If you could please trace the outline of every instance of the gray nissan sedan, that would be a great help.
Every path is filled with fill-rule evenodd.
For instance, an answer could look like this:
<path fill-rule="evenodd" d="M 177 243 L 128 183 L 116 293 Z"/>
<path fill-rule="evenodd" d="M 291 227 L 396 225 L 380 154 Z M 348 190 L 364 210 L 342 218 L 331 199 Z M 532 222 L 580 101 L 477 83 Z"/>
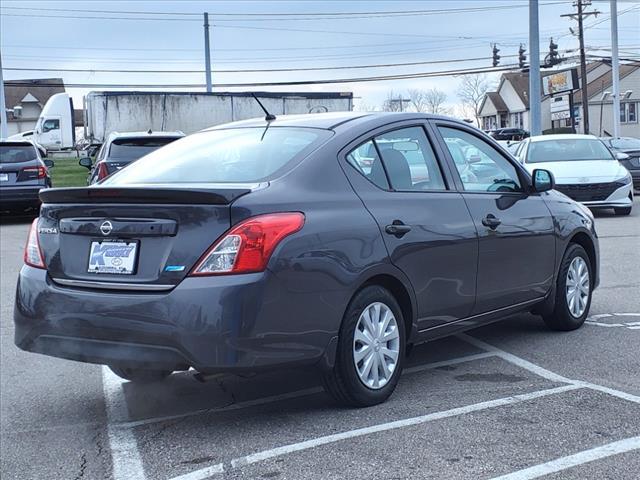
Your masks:
<path fill-rule="evenodd" d="M 598 241 L 591 212 L 554 189 L 553 175 L 542 168 L 530 174 L 491 138 L 464 123 L 442 117 L 410 113 L 331 113 L 259 119 L 218 126 L 186 137 L 152 153 L 93 187 L 43 190 L 40 194 L 43 206 L 28 235 L 15 303 L 15 343 L 24 350 L 85 362 L 109 365 L 115 373 L 131 381 L 158 381 L 178 370 L 243 373 L 305 365 L 317 366 L 327 391 L 341 403 L 364 407 L 385 401 L 396 387 L 409 346 L 480 326 L 523 310 L 536 312 L 554 330 L 574 330 L 585 322 L 599 274 Z M 453 160 L 461 152 L 469 157 L 462 162 Z"/>

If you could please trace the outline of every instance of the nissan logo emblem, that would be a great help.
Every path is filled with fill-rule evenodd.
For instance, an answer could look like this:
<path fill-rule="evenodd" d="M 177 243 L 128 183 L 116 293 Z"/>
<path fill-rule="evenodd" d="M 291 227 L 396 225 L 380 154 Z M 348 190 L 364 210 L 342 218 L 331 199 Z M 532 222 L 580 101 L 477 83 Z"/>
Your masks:
<path fill-rule="evenodd" d="M 110 221 L 106 221 L 101 224 L 100 229 L 101 233 L 105 236 L 108 236 L 111 232 L 113 228 L 113 227 Z"/>

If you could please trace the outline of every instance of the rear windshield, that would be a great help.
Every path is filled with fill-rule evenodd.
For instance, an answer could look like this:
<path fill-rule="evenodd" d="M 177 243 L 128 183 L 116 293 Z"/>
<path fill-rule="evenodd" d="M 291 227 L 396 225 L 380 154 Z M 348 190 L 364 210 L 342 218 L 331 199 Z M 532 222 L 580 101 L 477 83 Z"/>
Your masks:
<path fill-rule="evenodd" d="M 155 137 L 151 138 L 124 138 L 114 140 L 109 149 L 108 159 L 115 159 L 130 160 L 137 159 L 176 140 L 176 137 Z"/>
<path fill-rule="evenodd" d="M 25 145 L 0 145 L 0 163 L 4 164 L 13 163 L 18 163 L 31 161 L 37 159 L 37 154 L 35 149 L 33 146 Z"/>
<path fill-rule="evenodd" d="M 296 160 L 303 158 L 331 135 L 327 130 L 304 128 L 272 127 L 267 129 L 260 127 L 205 131 L 186 137 L 148 155 L 105 180 L 102 185 L 158 183 L 247 183 L 265 181 L 278 175 L 294 164 Z"/>
<path fill-rule="evenodd" d="M 562 139 L 560 140 L 550 140 L 535 142 L 531 142 L 528 150 L 527 163 L 553 162 L 564 161 L 610 160 L 613 160 L 613 156 L 602 142 L 596 139 Z"/>

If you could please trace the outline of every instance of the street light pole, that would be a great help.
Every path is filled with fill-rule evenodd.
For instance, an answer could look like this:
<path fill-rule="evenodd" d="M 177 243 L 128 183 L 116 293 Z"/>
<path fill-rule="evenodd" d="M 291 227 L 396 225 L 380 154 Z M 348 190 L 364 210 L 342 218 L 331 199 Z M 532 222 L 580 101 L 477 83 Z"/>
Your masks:
<path fill-rule="evenodd" d="M 618 37 L 617 14 L 617 0 L 610 0 L 611 33 L 612 51 L 612 89 L 613 111 L 613 134 L 616 138 L 620 136 L 620 98 L 619 75 Z"/>
<path fill-rule="evenodd" d="M 530 58 L 529 83 L 530 133 L 533 136 L 541 134 L 541 90 L 540 67 L 539 34 L 538 0 L 529 0 L 529 40 Z"/>
<path fill-rule="evenodd" d="M 2 72 L 2 66 L 1 53 L 0 55 L 0 138 L 4 139 L 4 138 L 8 137 L 8 131 L 6 110 L 5 93 L 3 77 Z"/>
<path fill-rule="evenodd" d="M 204 14 L 204 39 L 205 61 L 206 86 L 206 90 L 208 93 L 212 92 L 211 66 L 210 51 L 209 28 L 208 14 L 206 11 Z"/>

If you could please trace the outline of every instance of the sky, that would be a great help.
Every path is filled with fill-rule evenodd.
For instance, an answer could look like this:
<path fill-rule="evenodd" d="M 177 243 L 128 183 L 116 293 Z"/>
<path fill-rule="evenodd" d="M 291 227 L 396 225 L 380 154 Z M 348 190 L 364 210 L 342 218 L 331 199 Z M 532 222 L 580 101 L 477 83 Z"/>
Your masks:
<path fill-rule="evenodd" d="M 66 84 L 204 84 L 203 12 L 210 12 L 211 54 L 214 84 L 226 84 L 357 78 L 453 70 L 491 66 L 492 43 L 498 43 L 502 65 L 514 63 L 521 42 L 528 51 L 528 0 L 320 1 L 194 1 L 2 0 L 0 11 L 0 45 L 4 79 L 62 77 Z M 448 107 L 456 111 L 459 76 L 280 87 L 214 87 L 214 91 L 254 90 L 291 91 L 349 91 L 354 92 L 356 108 L 375 108 L 381 105 L 392 89 L 398 96 L 410 89 L 439 89 L 446 93 Z M 565 56 L 575 55 L 579 40 L 568 31 L 576 22 L 560 15 L 576 11 L 572 1 L 539 0 L 540 50 L 543 56 L 548 50 L 549 40 L 552 36 Z M 620 56 L 640 58 L 640 1 L 618 0 Z M 609 1 L 593 1 L 587 11 L 601 11 L 600 15 L 586 19 L 585 43 L 590 54 L 611 55 Z M 67 88 L 77 105 L 88 91 L 107 88 L 88 86 L 84 88 Z M 269 72 L 245 72 L 241 70 L 320 68 L 337 69 Z M 101 72 L 96 70 L 142 70 L 146 72 Z M 380 67 L 373 66 L 415 62 L 423 64 Z M 167 70 L 197 70 L 193 73 L 156 72 Z M 7 68 L 52 69 L 48 71 L 11 70 Z M 63 72 L 55 69 L 88 70 L 79 72 Z M 203 87 L 175 89 L 204 91 Z M 499 74 L 495 73 L 490 77 L 497 81 Z"/>

